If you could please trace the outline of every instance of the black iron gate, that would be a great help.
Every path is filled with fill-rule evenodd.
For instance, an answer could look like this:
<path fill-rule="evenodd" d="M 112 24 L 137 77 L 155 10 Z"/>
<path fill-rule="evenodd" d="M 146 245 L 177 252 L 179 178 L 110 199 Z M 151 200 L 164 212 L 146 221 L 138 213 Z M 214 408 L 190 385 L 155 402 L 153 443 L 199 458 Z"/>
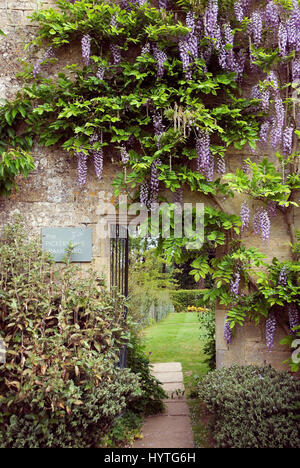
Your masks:
<path fill-rule="evenodd" d="M 127 232 L 127 226 L 117 224 L 111 226 L 111 239 L 110 244 L 111 266 L 110 271 L 111 273 L 110 282 L 112 294 L 115 290 L 127 298 L 128 295 L 128 281 L 129 259 L 129 242 Z M 119 366 L 122 368 L 126 368 L 127 354 L 127 347 L 125 347 L 121 350 Z M 124 320 L 126 320 L 127 314 L 127 306 L 124 309 Z"/>

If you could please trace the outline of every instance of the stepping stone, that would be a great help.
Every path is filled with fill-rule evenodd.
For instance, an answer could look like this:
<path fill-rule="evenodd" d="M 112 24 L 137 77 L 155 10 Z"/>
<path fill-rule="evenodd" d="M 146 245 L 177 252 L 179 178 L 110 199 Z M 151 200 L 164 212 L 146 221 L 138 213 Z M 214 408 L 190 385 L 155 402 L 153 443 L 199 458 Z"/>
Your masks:
<path fill-rule="evenodd" d="M 133 445 L 133 448 L 193 448 L 194 446 L 192 429 L 188 404 L 182 395 L 176 395 L 176 391 L 184 392 L 185 388 L 183 382 L 182 368 L 181 363 L 174 362 L 170 363 L 164 363 L 154 364 L 153 369 L 151 373 L 162 383 L 162 386 L 168 396 L 174 397 L 164 400 L 165 408 L 164 413 L 146 418 L 142 429 L 143 439 L 136 440 Z"/>
<path fill-rule="evenodd" d="M 157 416 L 148 417 L 143 426 L 143 432 L 144 438 L 139 440 L 134 443 L 134 448 L 193 448 L 193 435 L 189 416 L 174 416 L 161 415 Z"/>
<path fill-rule="evenodd" d="M 165 392 L 166 392 L 168 396 L 172 396 L 173 393 L 173 397 L 176 398 L 175 392 L 178 390 L 179 390 L 182 392 L 186 391 L 185 390 L 184 384 L 181 382 L 177 382 L 173 383 L 166 383 L 162 385 L 163 388 Z"/>
<path fill-rule="evenodd" d="M 165 414 L 169 416 L 186 416 L 190 417 L 190 414 L 188 405 L 185 399 L 169 399 L 165 405 L 166 409 Z"/>
<path fill-rule="evenodd" d="M 153 368 L 152 372 L 182 372 L 182 366 L 180 362 L 171 362 L 169 363 L 158 363 L 152 364 L 152 368 Z"/>
<path fill-rule="evenodd" d="M 181 383 L 183 381 L 183 377 L 182 372 L 152 372 L 152 375 L 159 380 L 162 384 L 167 383 L 179 382 Z"/>

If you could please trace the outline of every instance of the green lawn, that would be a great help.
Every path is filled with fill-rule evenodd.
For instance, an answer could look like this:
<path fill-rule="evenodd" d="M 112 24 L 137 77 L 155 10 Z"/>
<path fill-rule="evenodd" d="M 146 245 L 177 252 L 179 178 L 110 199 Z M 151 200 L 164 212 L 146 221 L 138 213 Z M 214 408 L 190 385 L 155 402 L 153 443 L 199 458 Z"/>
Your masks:
<path fill-rule="evenodd" d="M 197 318 L 197 313 L 185 312 L 187 313 L 174 313 L 170 314 L 163 320 L 145 329 L 144 331 L 147 353 L 151 352 L 150 359 L 152 363 L 167 362 L 181 362 L 183 370 L 184 381 L 187 392 L 191 389 L 195 374 L 200 376 L 208 372 L 208 366 L 202 362 L 205 357 L 202 348 L 202 344 L 199 338 L 199 322 Z"/>

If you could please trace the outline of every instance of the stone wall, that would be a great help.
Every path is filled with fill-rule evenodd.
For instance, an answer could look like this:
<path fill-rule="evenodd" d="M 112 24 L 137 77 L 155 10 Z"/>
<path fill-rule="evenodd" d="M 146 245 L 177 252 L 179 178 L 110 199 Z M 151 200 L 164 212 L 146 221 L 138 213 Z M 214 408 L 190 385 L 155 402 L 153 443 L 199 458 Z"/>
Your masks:
<path fill-rule="evenodd" d="M 233 364 L 240 364 L 257 365 L 261 366 L 270 364 L 278 370 L 288 370 L 289 366 L 282 361 L 289 359 L 291 354 L 289 348 L 280 344 L 280 340 L 287 334 L 285 330 L 277 325 L 274 342 L 273 352 L 269 352 L 265 344 L 265 322 L 262 322 L 258 325 L 252 322 L 248 322 L 242 327 L 237 326 L 231 343 L 229 346 L 224 339 L 224 327 L 226 315 L 226 311 L 219 306 L 216 312 L 216 358 L 217 368 L 225 367 L 229 367 Z"/>
<path fill-rule="evenodd" d="M 88 186 L 79 189 L 77 185 L 77 166 L 75 158 L 56 148 L 50 150 L 37 146 L 33 149 L 37 169 L 29 175 L 28 180 L 19 180 L 19 190 L 8 200 L 0 199 L 0 226 L 10 220 L 16 210 L 24 216 L 27 224 L 32 232 L 39 235 L 42 227 L 50 226 L 54 227 L 91 226 L 93 230 L 93 265 L 97 271 L 106 275 L 109 284 L 110 249 L 108 241 L 99 239 L 103 221 L 102 205 L 113 200 L 112 179 L 122 168 L 109 147 L 105 151 L 105 161 L 103 178 L 100 182 L 96 179 L 92 166 L 89 167 Z M 16 74 L 22 70 L 22 66 L 17 59 L 33 60 L 36 50 L 31 47 L 25 52 L 23 46 L 33 38 L 34 27 L 27 16 L 42 4 L 39 0 L 0 0 L 0 28 L 7 34 L 5 38 L 0 37 L 0 100 L 13 98 L 22 83 L 16 78 Z M 238 329 L 231 346 L 228 348 L 223 337 L 225 311 L 220 308 L 217 311 L 217 363 L 218 367 L 235 363 L 253 363 L 260 364 L 271 363 L 278 368 L 282 368 L 282 362 L 289 354 L 288 349 L 277 344 L 282 334 L 279 329 L 274 352 L 269 354 L 265 346 L 264 325 L 258 327 L 248 323 L 244 328 Z M 255 238 L 251 230 L 243 236 L 245 244 L 255 246 L 265 253 L 269 262 L 275 254 L 279 260 L 289 257 L 289 246 L 290 238 L 285 230 L 282 215 L 278 215 L 272 222 L 271 238 L 268 245 L 263 245 L 259 239 Z M 240 208 L 243 198 L 239 197 L 220 201 L 227 212 L 239 214 Z M 228 168 L 233 172 L 249 154 L 245 151 L 240 152 L 232 151 Z M 212 204 L 211 200 L 200 195 L 185 192 L 185 201 L 198 201 Z M 64 56 L 61 51 L 60 63 L 70 61 L 78 52 L 76 46 Z M 300 227 L 300 211 L 295 209 L 295 225 Z M 42 2 L 45 6 L 54 5 L 55 1 Z M 251 78 L 245 86 L 245 93 L 251 86 Z M 261 159 L 269 153 L 259 153 L 257 160 Z"/>

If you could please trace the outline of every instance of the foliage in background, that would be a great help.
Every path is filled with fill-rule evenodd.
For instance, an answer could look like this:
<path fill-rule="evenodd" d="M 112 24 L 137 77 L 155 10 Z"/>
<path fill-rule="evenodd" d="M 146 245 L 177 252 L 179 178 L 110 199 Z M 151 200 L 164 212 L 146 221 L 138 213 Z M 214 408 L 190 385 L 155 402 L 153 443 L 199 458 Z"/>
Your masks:
<path fill-rule="evenodd" d="M 277 372 L 270 367 L 240 366 L 233 366 L 229 368 L 225 368 L 212 372 L 202 378 L 198 385 L 198 393 L 200 398 L 207 406 L 213 415 L 212 426 L 215 448 L 300 448 L 300 380 L 295 380 L 287 373 Z"/>
<path fill-rule="evenodd" d="M 1 153 L 0 163 L 0 195 L 10 195 L 13 188 L 17 188 L 16 177 L 21 173 L 23 176 L 28 177 L 30 171 L 32 171 L 35 167 L 34 162 L 32 156 L 28 153 L 22 150 L 17 150 L 11 149 L 10 151 Z"/>
<path fill-rule="evenodd" d="M 132 320 L 137 323 L 139 329 L 150 324 L 151 320 L 158 321 L 166 317 L 173 309 L 172 303 L 170 297 L 170 291 L 176 287 L 176 283 L 173 277 L 173 270 L 170 270 L 165 261 L 160 257 L 154 255 L 154 247 L 148 246 L 146 241 L 139 238 L 132 238 L 130 252 L 130 266 L 129 273 L 130 277 L 129 288 L 129 314 Z"/>
<path fill-rule="evenodd" d="M 183 312 L 187 310 L 189 306 L 194 306 L 196 307 L 204 305 L 203 297 L 206 290 L 195 289 L 189 290 L 185 290 L 179 289 L 170 291 L 170 295 L 174 306 L 177 312 Z"/>
<path fill-rule="evenodd" d="M 5 226 L 0 245 L 0 322 L 1 334 L 6 344 L 6 364 L 0 365 L 0 403 L 1 407 L 0 424 L 0 447 L 31 447 L 97 447 L 112 425 L 115 418 L 127 408 L 129 403 L 142 396 L 140 377 L 127 369 L 118 369 L 119 351 L 128 339 L 128 330 L 123 318 L 124 299 L 120 297 L 112 297 L 106 290 L 101 279 L 92 271 L 83 273 L 68 262 L 58 270 L 49 255 L 42 252 L 38 241 L 30 240 L 22 224 Z"/>
<path fill-rule="evenodd" d="M 139 334 L 133 332 L 131 336 L 130 344 L 128 348 L 128 355 L 127 364 L 131 371 L 138 375 L 141 380 L 141 386 L 142 392 L 141 396 L 132 403 L 128 408 L 138 414 L 145 415 L 152 415 L 161 412 L 164 407 L 162 400 L 166 395 L 158 381 L 151 373 L 151 367 L 149 357 L 145 351 L 145 347 L 143 340 Z"/>
<path fill-rule="evenodd" d="M 215 312 L 211 310 L 202 311 L 198 312 L 198 316 L 200 324 L 200 339 L 203 340 L 204 345 L 203 347 L 203 351 L 206 357 L 204 362 L 206 362 L 211 370 L 215 369 L 216 365 L 216 329 Z"/>

